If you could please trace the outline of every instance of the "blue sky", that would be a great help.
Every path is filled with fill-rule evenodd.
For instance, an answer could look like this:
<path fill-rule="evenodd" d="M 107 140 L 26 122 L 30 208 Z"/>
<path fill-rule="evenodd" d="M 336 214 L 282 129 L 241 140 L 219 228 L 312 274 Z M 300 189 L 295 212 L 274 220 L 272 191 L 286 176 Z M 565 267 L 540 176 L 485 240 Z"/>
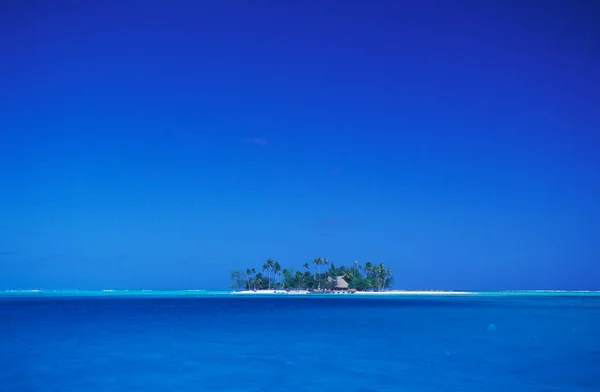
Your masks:
<path fill-rule="evenodd" d="M 383 262 L 394 270 L 398 289 L 600 289 L 600 113 L 600 42 L 594 2 L 430 1 L 289 1 L 158 2 L 133 0 L 112 2 L 28 1 L 3 4 L 0 10 L 0 105 L 0 288 L 226 288 L 230 270 L 261 265 L 268 257 L 294 268 L 316 257 L 326 257 L 336 263 Z"/>

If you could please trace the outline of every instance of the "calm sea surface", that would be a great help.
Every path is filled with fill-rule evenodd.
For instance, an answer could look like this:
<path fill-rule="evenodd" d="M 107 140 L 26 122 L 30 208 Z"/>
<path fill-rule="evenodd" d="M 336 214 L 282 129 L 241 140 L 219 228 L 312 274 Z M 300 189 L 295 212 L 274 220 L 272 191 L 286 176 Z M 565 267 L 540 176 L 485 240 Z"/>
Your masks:
<path fill-rule="evenodd" d="M 323 391 L 334 392 L 409 391 L 600 391 L 600 297 L 583 295 L 363 298 L 355 296 L 316 297 L 292 296 L 279 297 L 193 296 L 94 296 L 78 297 L 51 295 L 0 296 L 0 391 L 256 391 Z"/>

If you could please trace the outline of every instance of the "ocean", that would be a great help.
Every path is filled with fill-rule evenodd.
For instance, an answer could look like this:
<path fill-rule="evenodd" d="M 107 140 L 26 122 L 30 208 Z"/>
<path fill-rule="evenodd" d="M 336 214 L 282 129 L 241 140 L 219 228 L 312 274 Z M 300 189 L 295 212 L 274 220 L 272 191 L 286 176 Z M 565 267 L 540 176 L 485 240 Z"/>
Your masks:
<path fill-rule="evenodd" d="M 243 391 L 260 392 L 289 391 L 365 392 L 386 391 L 503 391 L 600 391 L 600 295 L 558 293 L 551 295 L 508 294 L 504 295 L 365 297 L 351 295 L 331 296 L 240 296 L 203 292 L 154 293 L 63 292 L 45 293 L 0 293 L 0 392 L 135 391 Z"/>

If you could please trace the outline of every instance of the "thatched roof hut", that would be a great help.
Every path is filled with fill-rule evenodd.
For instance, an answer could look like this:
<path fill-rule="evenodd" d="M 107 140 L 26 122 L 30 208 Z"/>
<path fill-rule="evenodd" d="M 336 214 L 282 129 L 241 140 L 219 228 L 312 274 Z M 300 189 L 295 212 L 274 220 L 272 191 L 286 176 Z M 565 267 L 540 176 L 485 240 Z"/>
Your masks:
<path fill-rule="evenodd" d="M 344 280 L 342 276 L 338 276 L 335 280 L 333 278 L 329 277 L 327 278 L 328 282 L 333 283 L 336 285 L 332 288 L 335 290 L 348 290 L 349 288 L 349 283 Z"/>

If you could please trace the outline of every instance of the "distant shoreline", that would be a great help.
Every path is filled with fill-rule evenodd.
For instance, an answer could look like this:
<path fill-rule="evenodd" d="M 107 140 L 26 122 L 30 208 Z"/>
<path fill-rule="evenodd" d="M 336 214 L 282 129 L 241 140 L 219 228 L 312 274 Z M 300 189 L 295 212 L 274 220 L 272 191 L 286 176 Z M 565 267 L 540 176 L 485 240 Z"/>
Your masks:
<path fill-rule="evenodd" d="M 361 296 L 365 295 L 370 296 L 384 296 L 407 295 L 476 295 L 476 292 L 458 291 L 413 291 L 393 290 L 376 292 L 378 291 L 359 291 L 350 293 L 346 292 L 310 292 L 306 290 L 292 290 L 288 291 L 280 290 L 243 290 L 241 291 L 236 291 L 230 292 L 230 294 L 237 295 L 332 295 L 336 296 L 339 295 L 352 295 Z"/>
<path fill-rule="evenodd" d="M 115 289 L 93 290 L 39 290 L 35 289 L 23 290 L 13 289 L 11 290 L 0 290 L 0 299 L 20 298 L 53 297 L 65 297 L 130 298 L 190 298 L 239 297 L 259 297 L 263 296 L 280 297 L 308 296 L 317 298 L 342 297 L 382 298 L 387 297 L 433 297 L 437 296 L 452 297 L 519 297 L 523 296 L 532 297 L 558 297 L 563 296 L 578 297 L 600 297 L 600 291 L 588 290 L 567 291 L 561 290 L 525 290 L 503 291 L 482 291 L 422 290 L 394 290 L 377 292 L 373 291 L 359 291 L 354 293 L 346 292 L 332 292 L 328 293 L 316 292 L 309 292 L 305 290 L 288 290 L 227 291 L 221 290 L 217 291 L 203 290 L 123 290 Z"/>

